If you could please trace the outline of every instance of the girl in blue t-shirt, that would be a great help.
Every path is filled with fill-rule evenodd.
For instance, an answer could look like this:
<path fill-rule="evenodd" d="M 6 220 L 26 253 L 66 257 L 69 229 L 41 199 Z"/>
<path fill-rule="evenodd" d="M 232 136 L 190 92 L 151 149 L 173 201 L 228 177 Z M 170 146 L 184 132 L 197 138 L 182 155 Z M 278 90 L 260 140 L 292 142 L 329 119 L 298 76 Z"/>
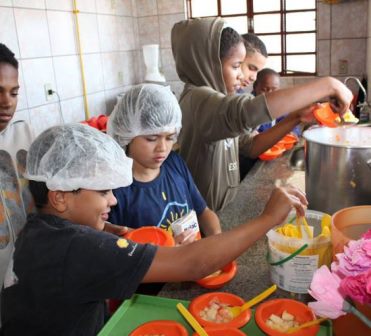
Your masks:
<path fill-rule="evenodd" d="M 171 223 L 194 210 L 197 216 L 201 232 L 206 236 L 221 233 L 220 223 L 216 214 L 207 207 L 206 203 L 197 188 L 189 171 L 182 158 L 172 150 L 174 144 L 181 128 L 181 111 L 176 98 L 168 87 L 152 84 L 141 84 L 134 87 L 125 93 L 115 107 L 109 119 L 108 132 L 126 151 L 127 155 L 133 159 L 133 182 L 130 186 L 113 190 L 118 203 L 111 211 L 109 220 L 113 223 L 133 228 L 138 228 L 144 226 L 155 226 L 171 231 Z M 196 234 L 190 234 L 184 232 L 174 237 L 177 244 L 190 243 L 196 239 Z"/>

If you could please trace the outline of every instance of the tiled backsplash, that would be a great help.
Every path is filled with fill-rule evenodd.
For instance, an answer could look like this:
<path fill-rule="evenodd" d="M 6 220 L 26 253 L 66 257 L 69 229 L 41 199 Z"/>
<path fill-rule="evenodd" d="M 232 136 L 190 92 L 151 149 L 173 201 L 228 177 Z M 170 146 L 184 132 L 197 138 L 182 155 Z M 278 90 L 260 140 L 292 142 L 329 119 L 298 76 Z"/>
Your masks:
<path fill-rule="evenodd" d="M 59 109 L 61 108 L 65 121 L 79 121 L 85 119 L 82 84 L 75 21 L 72 5 L 73 1 L 67 0 L 0 0 L 0 21 L 2 25 L 0 32 L 0 41 L 13 50 L 20 61 L 20 77 L 21 89 L 16 117 L 27 118 L 38 132 L 49 126 L 60 122 Z M 141 45 L 151 43 L 159 44 L 161 69 L 176 95 L 181 92 L 183 85 L 177 76 L 171 50 L 170 37 L 171 28 L 175 22 L 185 18 L 185 0 L 77 0 L 79 23 L 87 90 L 88 104 L 91 116 L 111 112 L 118 94 L 133 84 L 140 83 L 144 77 L 144 65 Z M 371 38 L 371 27 L 368 27 L 369 0 L 357 0 L 329 6 L 318 0 L 318 18 L 317 22 L 318 34 L 318 72 L 320 76 L 331 75 L 342 79 L 348 75 L 363 76 L 371 65 L 367 61 L 367 43 Z M 58 92 L 61 100 L 60 105 L 56 96 L 46 101 L 44 86 L 47 82 Z M 339 74 L 339 60 L 347 60 L 348 73 L 343 75 Z M 308 78 L 287 78 L 283 81 L 285 86 L 293 85 Z"/>

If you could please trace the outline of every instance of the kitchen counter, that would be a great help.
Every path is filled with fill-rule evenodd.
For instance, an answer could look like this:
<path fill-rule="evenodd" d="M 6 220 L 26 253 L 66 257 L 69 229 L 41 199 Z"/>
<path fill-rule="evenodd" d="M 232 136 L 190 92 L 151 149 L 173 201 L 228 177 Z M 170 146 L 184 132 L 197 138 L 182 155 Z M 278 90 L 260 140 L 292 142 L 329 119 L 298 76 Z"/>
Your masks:
<path fill-rule="evenodd" d="M 258 160 L 250 171 L 241 183 L 235 200 L 218 214 L 220 218 L 223 230 L 226 230 L 258 216 L 262 211 L 270 195 L 273 188 L 278 185 L 291 184 L 303 190 L 305 189 L 305 175 L 304 171 L 298 171 L 291 168 L 289 162 L 291 151 L 284 153 L 283 157 L 270 161 L 262 161 Z M 269 266 L 266 260 L 267 246 L 267 240 L 264 236 L 237 259 L 238 269 L 237 274 L 232 281 L 217 291 L 223 291 L 232 293 L 247 299 L 251 298 L 267 288 L 271 285 L 270 277 Z M 189 300 L 201 294 L 212 291 L 201 287 L 197 283 L 184 282 L 182 283 L 167 283 L 163 288 L 158 295 L 163 297 L 174 298 Z M 281 290 L 276 290 L 278 291 L 269 298 L 278 297 L 290 297 L 290 294 Z"/>

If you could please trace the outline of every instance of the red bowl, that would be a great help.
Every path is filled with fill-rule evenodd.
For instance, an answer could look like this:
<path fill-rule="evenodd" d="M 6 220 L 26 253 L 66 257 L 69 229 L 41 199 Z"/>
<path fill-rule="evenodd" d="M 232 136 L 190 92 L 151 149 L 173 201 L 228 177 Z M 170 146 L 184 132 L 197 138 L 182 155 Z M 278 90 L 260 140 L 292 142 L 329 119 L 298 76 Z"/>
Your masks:
<path fill-rule="evenodd" d="M 231 306 L 238 306 L 243 304 L 244 300 L 238 296 L 230 293 L 222 292 L 211 292 L 199 296 L 195 298 L 190 302 L 189 309 L 191 313 L 200 324 L 204 327 L 215 327 L 219 328 L 223 327 L 234 328 L 240 328 L 244 326 L 251 318 L 251 310 L 249 309 L 243 312 L 238 316 L 233 319 L 227 323 L 218 323 L 210 321 L 205 320 L 200 317 L 200 313 L 203 309 L 209 305 L 210 301 L 216 297 L 222 303 L 227 304 Z"/>
<path fill-rule="evenodd" d="M 280 145 L 276 144 L 266 151 L 260 155 L 259 154 L 259 159 L 264 160 L 272 160 L 280 156 L 285 150 L 285 148 Z"/>
<path fill-rule="evenodd" d="M 99 130 L 104 131 L 106 131 L 107 127 L 107 125 L 108 117 L 105 115 L 99 115 L 97 119 L 97 123 Z"/>
<path fill-rule="evenodd" d="M 257 307 L 255 315 L 255 319 L 257 324 L 263 332 L 270 336 L 286 336 L 289 334 L 280 332 L 271 328 L 267 326 L 266 322 L 269 318 L 271 314 L 281 316 L 285 310 L 292 315 L 294 315 L 296 321 L 300 324 L 313 320 L 316 318 L 314 313 L 308 306 L 301 302 L 295 300 L 289 299 L 276 299 L 272 300 L 269 300 L 261 304 Z M 319 324 L 314 326 L 302 329 L 290 334 L 292 336 L 316 336 L 319 330 Z"/>
<path fill-rule="evenodd" d="M 338 125 L 335 120 L 339 117 L 339 114 L 334 112 L 331 107 L 330 103 L 326 102 L 321 104 L 313 110 L 313 113 L 318 122 L 322 125 L 333 128 L 337 127 Z"/>
<path fill-rule="evenodd" d="M 246 334 L 240 330 L 236 328 L 220 327 L 205 327 L 204 329 L 207 333 L 210 336 L 246 336 Z M 195 333 L 191 336 L 199 336 L 199 334 L 198 333 Z"/>
<path fill-rule="evenodd" d="M 212 289 L 217 289 L 222 287 L 226 284 L 233 279 L 237 272 L 237 265 L 236 261 L 232 261 L 232 262 L 228 264 L 224 267 L 221 269 L 222 273 L 218 275 L 214 276 L 213 275 L 205 277 L 195 282 L 197 283 L 201 286 L 205 288 Z"/>
<path fill-rule="evenodd" d="M 171 234 L 164 230 L 153 226 L 142 227 L 131 231 L 125 234 L 125 239 L 129 239 L 142 244 L 149 243 L 156 245 L 172 247 L 175 246 L 175 242 Z"/>
<path fill-rule="evenodd" d="M 185 327 L 181 324 L 175 321 L 169 320 L 156 320 L 154 321 L 146 322 L 138 327 L 129 334 L 129 336 L 142 336 L 148 334 L 164 334 L 167 336 L 188 336 L 188 333 Z"/>

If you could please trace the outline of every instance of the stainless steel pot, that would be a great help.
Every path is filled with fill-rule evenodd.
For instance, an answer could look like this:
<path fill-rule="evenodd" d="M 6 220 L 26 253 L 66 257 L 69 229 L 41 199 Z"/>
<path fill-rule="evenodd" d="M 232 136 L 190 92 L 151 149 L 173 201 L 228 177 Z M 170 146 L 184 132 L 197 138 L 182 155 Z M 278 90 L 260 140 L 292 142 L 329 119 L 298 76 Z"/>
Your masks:
<path fill-rule="evenodd" d="M 309 203 L 309 208 L 331 214 L 343 208 L 358 205 L 371 205 L 371 127 L 364 127 L 357 126 L 346 128 L 337 128 L 317 127 L 309 129 L 302 134 L 305 139 L 306 192 Z"/>

